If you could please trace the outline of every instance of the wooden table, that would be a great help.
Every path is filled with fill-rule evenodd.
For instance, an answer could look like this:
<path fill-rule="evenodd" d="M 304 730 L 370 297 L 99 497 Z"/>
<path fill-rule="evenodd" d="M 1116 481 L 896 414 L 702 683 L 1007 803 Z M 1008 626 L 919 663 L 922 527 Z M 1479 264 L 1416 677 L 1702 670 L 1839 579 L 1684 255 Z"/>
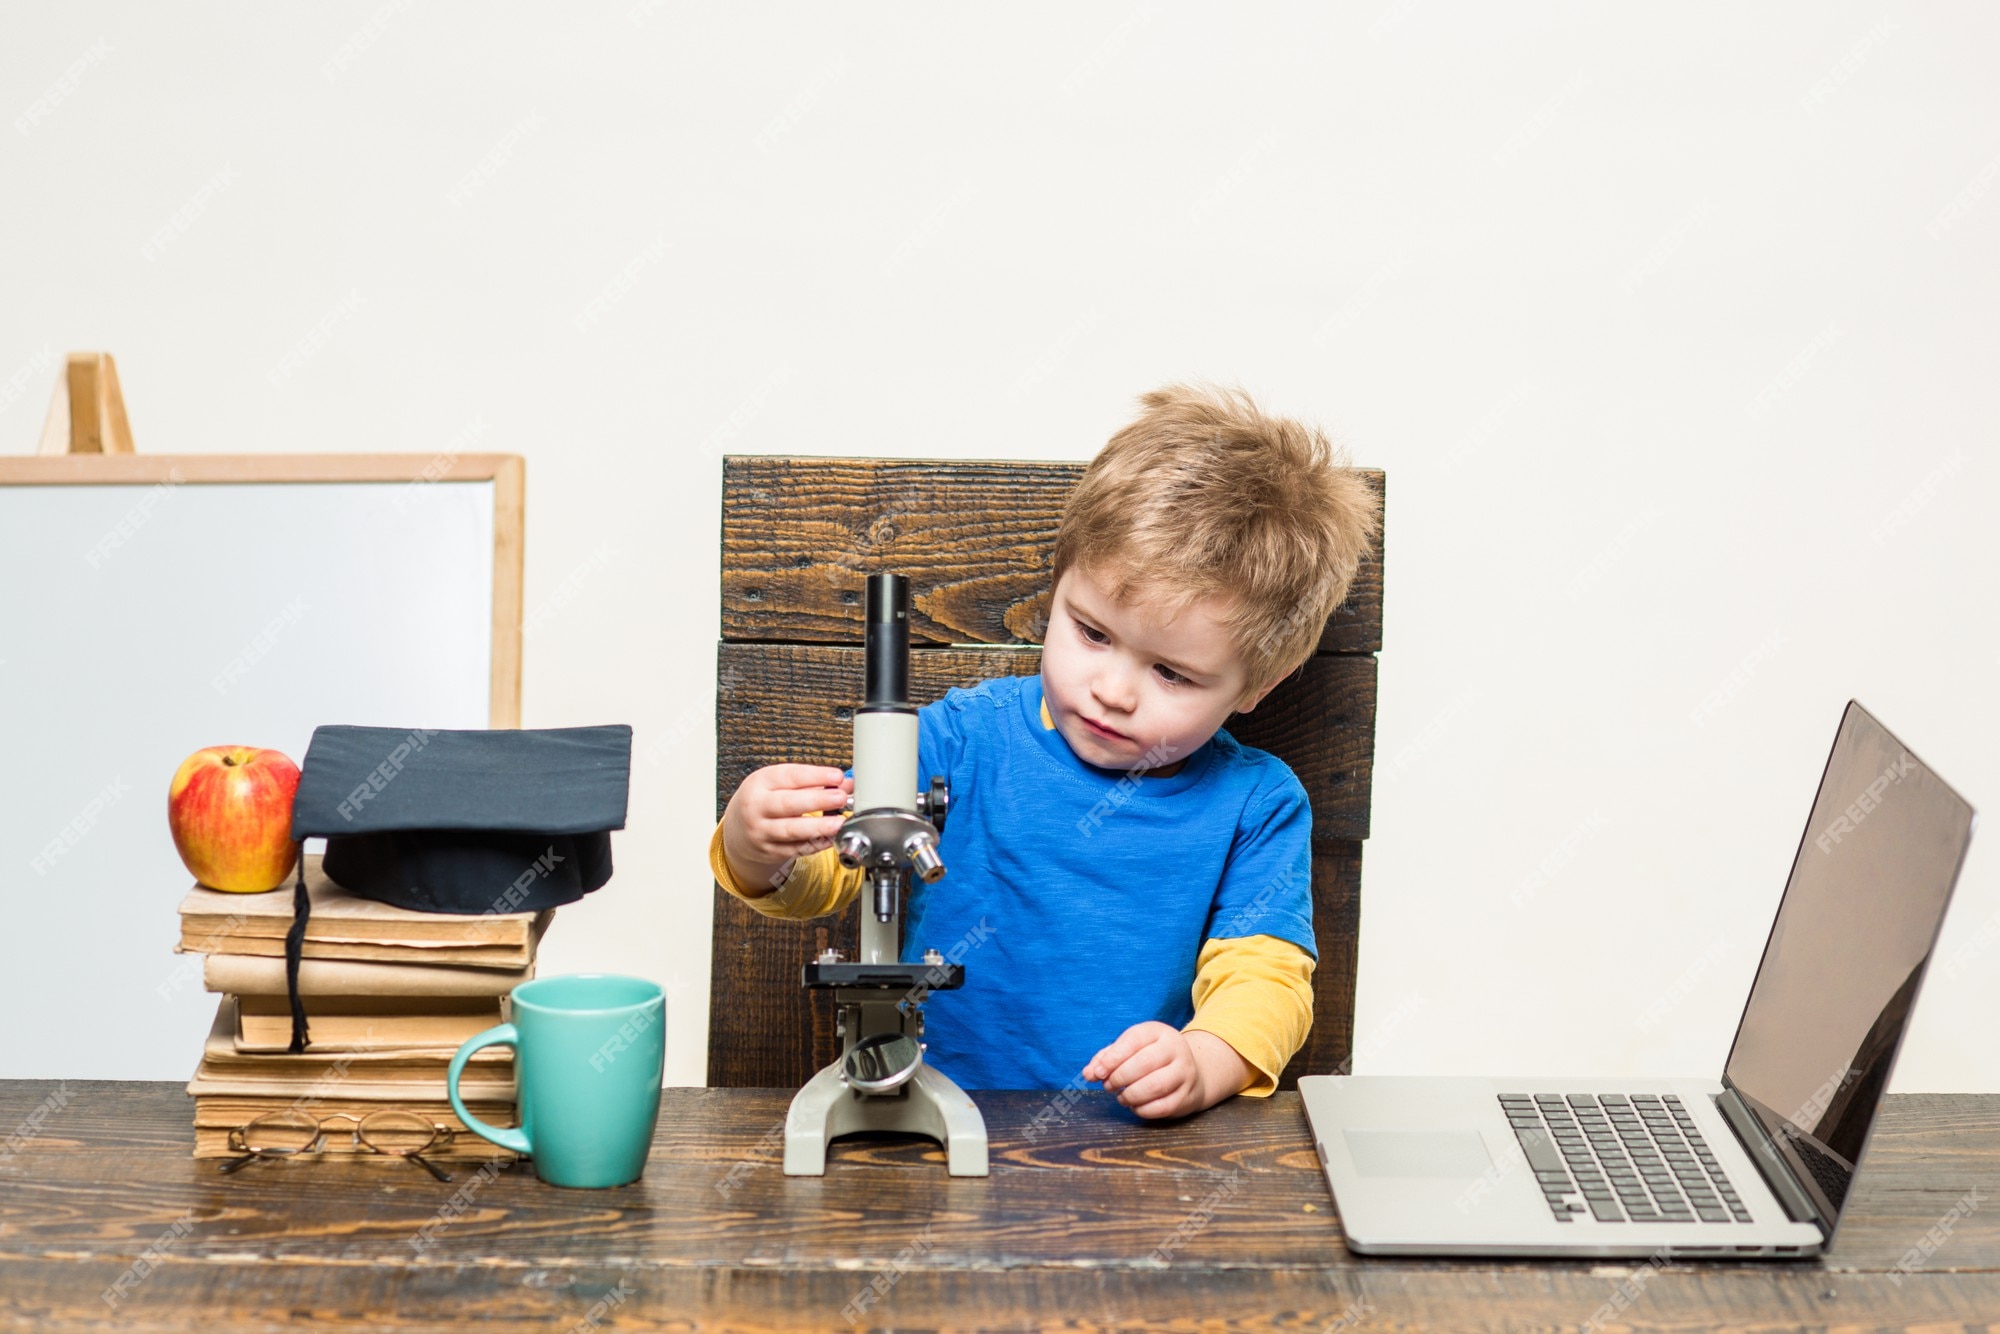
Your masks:
<path fill-rule="evenodd" d="M 823 1178 L 785 1178 L 777 1136 L 792 1090 L 668 1088 L 645 1178 L 620 1190 L 566 1191 L 539 1184 L 524 1163 L 497 1172 L 454 1163 L 455 1183 L 440 1184 L 412 1164 L 368 1158 L 252 1164 L 232 1176 L 192 1157 L 191 1103 L 177 1083 L 67 1082 L 0 1082 L 0 1290 L 0 1325 L 246 1330 L 299 1322 L 365 1327 L 772 1329 L 1109 1327 L 1130 1328 L 1588 1327 L 1972 1326 L 2000 1320 L 2000 1095 L 1891 1096 L 1843 1230 L 1828 1258 L 1802 1263 L 1465 1262 L 1367 1258 L 1348 1253 L 1296 1094 L 1229 1102 L 1182 1123 L 1143 1123 L 1101 1093 L 1086 1094 L 1032 1131 L 1051 1095 L 978 1092 L 993 1147 L 990 1178 L 949 1178 L 939 1148 L 919 1139 L 838 1140 Z"/>

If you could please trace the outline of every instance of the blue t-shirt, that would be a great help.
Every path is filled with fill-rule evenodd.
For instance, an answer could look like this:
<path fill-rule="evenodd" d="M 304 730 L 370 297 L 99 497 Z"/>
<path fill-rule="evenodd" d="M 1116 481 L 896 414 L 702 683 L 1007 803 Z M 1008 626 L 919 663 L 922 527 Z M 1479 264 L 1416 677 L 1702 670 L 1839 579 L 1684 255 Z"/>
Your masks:
<path fill-rule="evenodd" d="M 928 947 L 966 966 L 962 989 L 931 992 L 925 1004 L 927 1061 L 967 1089 L 1054 1089 L 1070 1086 L 1091 1057 L 1133 1024 L 1153 1019 L 1179 1028 L 1193 1018 L 1191 990 L 1205 940 L 1266 934 L 1291 941 L 1318 959 L 1310 914 L 1310 809 L 1302 785 L 1284 762 L 1219 731 L 1169 777 L 1142 777 L 1089 765 L 1041 721 L 1042 687 L 1038 677 L 994 677 L 920 709 L 919 785 L 940 773 L 950 778 L 951 802 L 940 847 L 947 874 L 928 886 L 912 877 L 904 923 L 902 960 L 917 963 Z"/>

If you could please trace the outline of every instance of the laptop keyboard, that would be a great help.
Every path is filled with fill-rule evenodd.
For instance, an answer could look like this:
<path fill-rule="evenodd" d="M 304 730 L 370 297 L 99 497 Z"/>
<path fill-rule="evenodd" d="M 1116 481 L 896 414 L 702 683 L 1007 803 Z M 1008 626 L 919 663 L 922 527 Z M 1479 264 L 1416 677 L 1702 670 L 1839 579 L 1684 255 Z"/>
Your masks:
<path fill-rule="evenodd" d="M 1588 1214 L 1597 1221 L 1748 1223 L 1751 1217 L 1677 1095 L 1500 1094 L 1500 1102 L 1558 1222 Z"/>
<path fill-rule="evenodd" d="M 1793 1149 L 1815 1179 L 1828 1200 L 1837 1208 L 1842 1204 L 1851 1179 L 1849 1170 L 1820 1150 L 1812 1141 L 1801 1135 L 1786 1135 L 1786 1141 Z"/>

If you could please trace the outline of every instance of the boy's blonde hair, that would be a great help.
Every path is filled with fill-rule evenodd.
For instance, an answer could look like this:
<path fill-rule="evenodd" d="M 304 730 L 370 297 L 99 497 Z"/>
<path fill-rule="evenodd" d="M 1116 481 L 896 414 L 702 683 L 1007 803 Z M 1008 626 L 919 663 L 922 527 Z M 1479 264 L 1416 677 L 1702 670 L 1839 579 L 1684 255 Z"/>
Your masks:
<path fill-rule="evenodd" d="M 1142 395 L 1142 414 L 1104 444 L 1065 505 L 1054 547 L 1051 587 L 1071 568 L 1088 569 L 1120 601 L 1157 602 L 1172 610 L 1211 596 L 1226 602 L 1223 618 L 1256 690 L 1289 675 L 1313 655 L 1328 616 L 1342 602 L 1381 528 L 1381 501 L 1321 432 L 1292 420 L 1264 415 L 1242 390 L 1174 385 Z"/>

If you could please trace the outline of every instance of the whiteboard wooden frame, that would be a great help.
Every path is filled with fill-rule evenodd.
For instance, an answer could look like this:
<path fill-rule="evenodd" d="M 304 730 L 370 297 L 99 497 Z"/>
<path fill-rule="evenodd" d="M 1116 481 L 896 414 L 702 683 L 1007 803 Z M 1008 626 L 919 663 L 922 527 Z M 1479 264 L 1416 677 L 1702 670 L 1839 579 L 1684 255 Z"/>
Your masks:
<path fill-rule="evenodd" d="M 178 484 L 415 482 L 420 481 L 491 481 L 494 485 L 494 544 L 489 727 L 517 728 L 520 724 L 524 546 L 524 459 L 508 454 L 417 455 L 405 454 L 200 454 L 180 455 L 72 454 L 0 457 L 0 486 Z M 33 578 L 32 571 L 17 571 L 8 577 Z"/>

